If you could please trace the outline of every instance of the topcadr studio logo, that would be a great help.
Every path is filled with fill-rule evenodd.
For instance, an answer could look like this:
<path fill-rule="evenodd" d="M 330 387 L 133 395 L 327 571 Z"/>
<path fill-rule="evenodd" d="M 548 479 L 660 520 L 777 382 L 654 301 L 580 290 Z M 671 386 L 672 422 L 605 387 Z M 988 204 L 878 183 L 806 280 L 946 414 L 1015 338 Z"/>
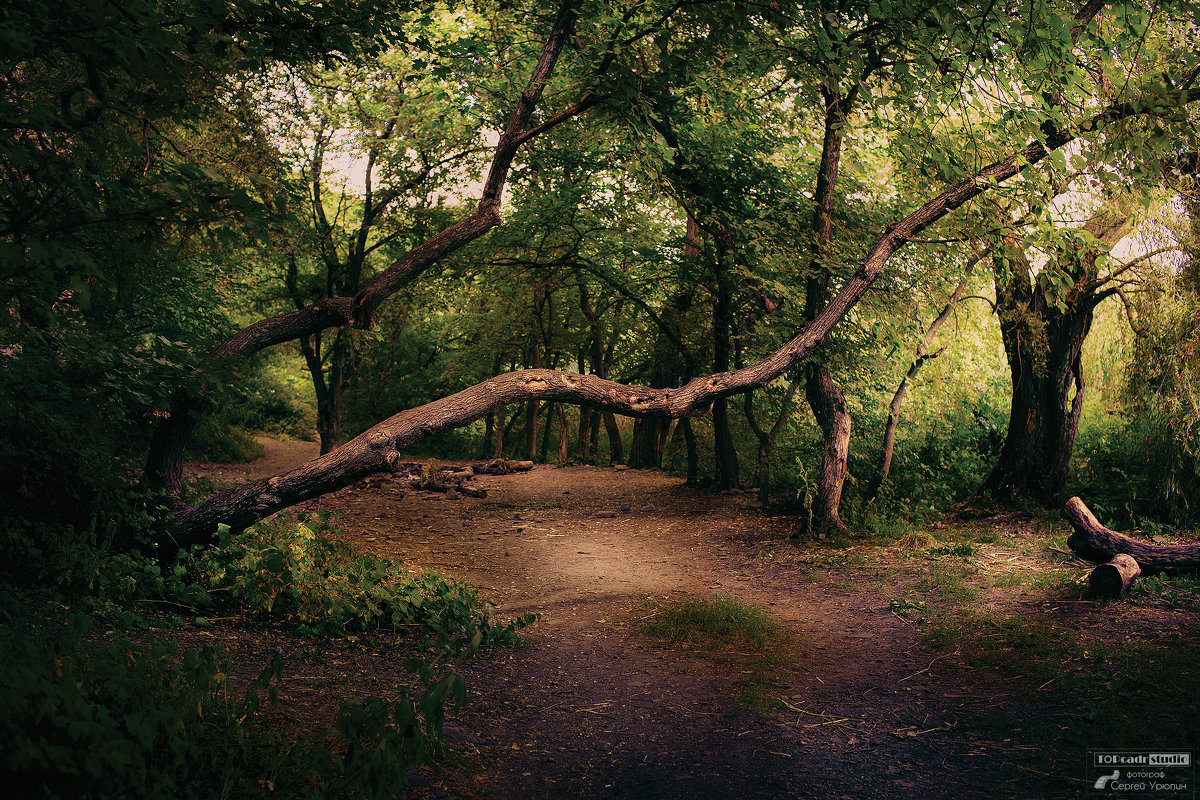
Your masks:
<path fill-rule="evenodd" d="M 1100 794 L 1105 797 L 1172 798 L 1196 798 L 1195 768 L 1192 751 L 1163 749 L 1161 750 L 1122 751 L 1112 750 L 1091 750 L 1088 754 L 1088 772 L 1086 779 L 1090 795 Z"/>

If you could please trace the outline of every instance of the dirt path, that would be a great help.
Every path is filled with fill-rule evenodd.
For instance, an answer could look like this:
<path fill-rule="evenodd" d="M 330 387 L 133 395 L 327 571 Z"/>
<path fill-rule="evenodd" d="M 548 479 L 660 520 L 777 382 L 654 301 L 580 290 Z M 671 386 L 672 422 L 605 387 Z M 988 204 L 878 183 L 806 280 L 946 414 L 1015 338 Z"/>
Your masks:
<path fill-rule="evenodd" d="M 340 524 L 365 548 L 471 582 L 510 616 L 531 610 L 543 616 L 525 635 L 530 646 L 463 663 L 471 702 L 448 729 L 469 756 L 467 765 L 436 778 L 442 796 L 505 798 L 835 798 L 990 797 L 987 785 L 997 768 L 980 747 L 954 729 L 955 711 L 992 701 L 945 683 L 938 659 L 917 629 L 888 609 L 900 580 L 884 571 L 878 583 L 868 584 L 837 567 L 847 551 L 816 551 L 808 561 L 776 558 L 774 552 L 789 535 L 789 522 L 742 508 L 743 496 L 700 496 L 663 473 L 583 467 L 537 467 L 532 473 L 477 478 L 472 485 L 489 490 L 487 499 L 453 498 L 430 492 L 405 492 L 387 479 L 350 488 L 320 501 L 325 508 L 340 508 Z M 779 678 L 784 708 L 766 713 L 753 712 L 737 700 L 736 674 L 682 649 L 661 649 L 635 630 L 633 616 L 644 597 L 729 594 L 764 607 L 796 633 L 799 671 Z"/>
<path fill-rule="evenodd" d="M 893 568 L 887 551 L 789 546 L 790 521 L 742 507 L 746 495 L 700 495 L 669 476 L 649 471 L 539 466 L 529 473 L 477 477 L 470 485 L 489 490 L 483 499 L 409 490 L 398 480 L 375 476 L 309 505 L 336 512 L 349 537 L 366 549 L 471 582 L 507 616 L 536 611 L 543 618 L 524 632 L 527 648 L 495 648 L 458 666 L 467 679 L 469 706 L 446 725 L 464 758 L 433 772 L 422 796 L 526 800 L 530 798 L 942 798 L 1075 797 L 1074 776 L 1050 776 L 1024 767 L 1019 746 L 994 742 L 959 725 L 982 709 L 1011 714 L 1004 692 L 965 685 L 962 670 L 947 666 L 952 655 L 930 649 L 924 633 L 889 607 L 917 578 L 908 571 Z M 738 700 L 737 674 L 686 649 L 660 647 L 636 630 L 637 609 L 644 599 L 729 594 L 765 608 L 794 632 L 798 670 L 779 676 L 780 709 L 756 712 Z M 386 653 L 363 653 L 351 645 L 331 650 L 359 688 L 381 687 L 401 675 Z M 308 442 L 273 448 L 268 439 L 268 460 L 241 470 L 249 478 L 316 453 Z"/>

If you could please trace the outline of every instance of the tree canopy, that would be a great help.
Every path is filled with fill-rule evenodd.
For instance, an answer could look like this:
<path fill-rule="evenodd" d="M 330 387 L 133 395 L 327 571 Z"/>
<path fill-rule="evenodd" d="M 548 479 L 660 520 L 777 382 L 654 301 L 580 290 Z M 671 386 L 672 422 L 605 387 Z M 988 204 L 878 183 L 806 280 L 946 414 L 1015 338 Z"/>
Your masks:
<path fill-rule="evenodd" d="M 1110 252 L 1142 219 L 1131 208 L 1170 208 L 1173 194 L 1194 192 L 1197 10 L 1192 3 L 1014 2 L 986 6 L 932 2 L 526 2 L 216 3 L 167 0 L 117 5 L 78 0 L 51 20 L 32 10 L 5 9 L 0 149 L 0 274 L 4 279 L 4 498 L 20 522 L 12 539 L 36 550 L 41 523 L 95 530 L 125 547 L 138 537 L 129 509 L 144 509 L 150 538 L 165 556 L 385 469 L 432 437 L 466 428 L 459 450 L 503 454 L 519 443 L 528 457 L 598 458 L 602 421 L 610 459 L 661 468 L 686 449 L 687 476 L 735 488 L 752 461 L 765 487 L 773 459 L 815 528 L 842 529 L 843 485 L 889 473 L 872 463 L 891 393 L 930 321 L 955 304 L 979 367 L 936 376 L 977 443 L 995 438 L 996 419 L 1012 408 L 1006 443 L 979 444 L 998 495 L 1047 500 L 1062 493 L 1084 407 L 1083 348 L 1096 306 L 1111 295 L 1136 310 L 1130 267 Z M 237 402 L 275 416 L 310 383 L 323 455 L 302 468 L 187 503 L 181 463 L 200 423 Z M 1147 258 L 1144 288 L 1190 303 L 1187 285 Z M 1187 370 L 1157 384 L 1175 409 L 1192 409 Z M 1179 318 L 1162 317 L 1151 342 L 1187 349 Z M 1011 392 L 980 391 L 974 379 L 1002 377 L 1001 341 L 1011 367 Z M 1092 219 L 1069 226 L 1059 213 L 1065 196 L 1093 206 Z M 1030 468 L 1023 458 L 1053 439 L 1053 466 Z M 972 293 L 996 308 L 998 324 L 985 321 Z M 268 402 L 267 374 L 290 376 Z M 794 407 L 802 388 L 816 424 Z M 1036 421 L 1046 436 L 1013 438 Z M 1031 401 L 1032 381 L 1055 385 Z M 66 486 L 78 502 L 55 502 Z"/>

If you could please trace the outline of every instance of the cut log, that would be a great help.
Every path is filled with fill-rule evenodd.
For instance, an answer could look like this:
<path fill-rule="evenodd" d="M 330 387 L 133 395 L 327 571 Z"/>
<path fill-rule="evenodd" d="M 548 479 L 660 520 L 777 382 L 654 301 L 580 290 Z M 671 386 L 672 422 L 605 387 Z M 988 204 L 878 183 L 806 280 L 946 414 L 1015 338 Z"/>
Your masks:
<path fill-rule="evenodd" d="M 1133 557 L 1125 553 L 1119 553 L 1108 563 L 1099 565 L 1094 569 L 1089 578 L 1089 587 L 1094 594 L 1109 597 L 1115 597 L 1130 589 L 1135 579 L 1142 574 L 1141 568 Z"/>
<path fill-rule="evenodd" d="M 1200 545 L 1156 546 L 1111 530 L 1102 525 L 1078 497 L 1073 497 L 1065 504 L 1065 513 L 1074 531 L 1068 540 L 1069 548 L 1085 560 L 1108 563 L 1117 555 L 1123 553 L 1133 557 L 1140 567 L 1142 574 L 1149 576 L 1160 572 L 1170 574 L 1200 571 Z"/>

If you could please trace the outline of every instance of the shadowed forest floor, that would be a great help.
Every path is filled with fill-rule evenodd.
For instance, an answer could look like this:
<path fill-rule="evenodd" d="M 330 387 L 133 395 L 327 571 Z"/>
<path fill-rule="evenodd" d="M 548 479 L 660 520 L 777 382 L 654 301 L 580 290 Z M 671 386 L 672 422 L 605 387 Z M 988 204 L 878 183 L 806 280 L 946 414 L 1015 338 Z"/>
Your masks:
<path fill-rule="evenodd" d="M 1107 690 L 1157 709 L 1138 682 L 1114 688 L 1108 648 L 1149 640 L 1173 642 L 1179 652 L 1194 653 L 1198 641 L 1194 608 L 1156 600 L 1100 606 L 1080 596 L 1088 566 L 1065 554 L 1066 527 L 1008 518 L 949 524 L 921 536 L 831 543 L 790 541 L 795 520 L 746 507 L 751 495 L 705 495 L 660 472 L 538 465 L 531 473 L 476 477 L 469 485 L 488 490 L 486 499 L 415 490 L 387 477 L 376 476 L 312 503 L 309 510 L 333 511 L 350 539 L 362 548 L 470 582 L 508 618 L 533 611 L 543 618 L 523 631 L 526 647 L 492 649 L 456 664 L 468 684 L 468 706 L 446 720 L 455 755 L 420 775 L 413 793 L 420 797 L 509 798 L 982 798 L 1083 796 L 1095 777 L 1086 762 L 1086 748 L 1118 746 L 1095 712 Z M 301 726 L 328 724 L 342 699 L 390 692 L 407 679 L 383 636 L 317 641 L 247 629 L 233 619 L 194 636 L 220 641 L 249 660 L 273 646 L 300 661 L 284 679 L 282 711 Z M 792 665 L 774 674 L 766 702 L 746 702 L 735 662 L 714 659 L 685 645 L 663 646 L 638 626 L 649 601 L 730 595 L 763 608 L 791 632 Z M 267 442 L 266 458 L 247 467 L 197 467 L 199 473 L 225 480 L 257 475 L 312 455 L 313 444 Z M 1194 698 L 1154 728 L 1162 738 L 1145 746 L 1186 747 L 1199 719 Z M 1197 672 L 1174 670 L 1186 696 L 1196 697 Z"/>

